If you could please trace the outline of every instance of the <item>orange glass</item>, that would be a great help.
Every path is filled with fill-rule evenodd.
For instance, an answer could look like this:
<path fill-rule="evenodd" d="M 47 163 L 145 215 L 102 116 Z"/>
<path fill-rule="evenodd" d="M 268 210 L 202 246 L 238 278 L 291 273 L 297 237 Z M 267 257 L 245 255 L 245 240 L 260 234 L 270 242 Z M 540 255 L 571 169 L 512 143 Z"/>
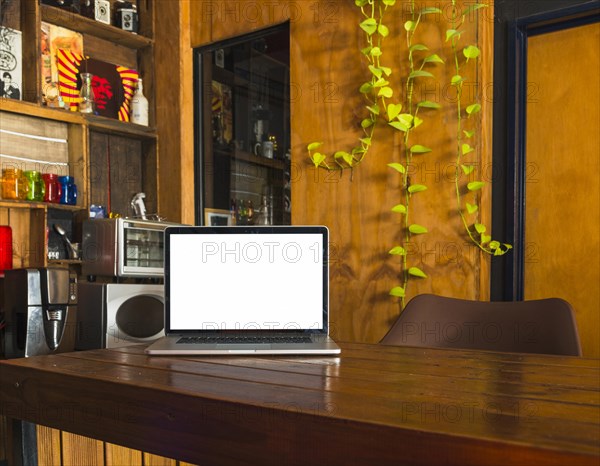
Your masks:
<path fill-rule="evenodd" d="M 27 193 L 27 181 L 24 177 L 20 169 L 12 168 L 7 168 L 2 171 L 2 198 L 12 200 L 22 200 L 26 199 Z"/>

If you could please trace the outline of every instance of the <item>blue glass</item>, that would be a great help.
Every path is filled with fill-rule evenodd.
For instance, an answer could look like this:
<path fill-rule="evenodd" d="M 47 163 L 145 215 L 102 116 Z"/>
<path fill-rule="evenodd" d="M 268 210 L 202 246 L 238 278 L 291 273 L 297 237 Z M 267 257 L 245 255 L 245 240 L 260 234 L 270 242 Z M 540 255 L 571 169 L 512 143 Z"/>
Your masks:
<path fill-rule="evenodd" d="M 61 191 L 60 204 L 76 205 L 77 199 L 77 187 L 74 182 L 74 178 L 70 176 L 62 176 L 58 178 L 61 185 Z"/>

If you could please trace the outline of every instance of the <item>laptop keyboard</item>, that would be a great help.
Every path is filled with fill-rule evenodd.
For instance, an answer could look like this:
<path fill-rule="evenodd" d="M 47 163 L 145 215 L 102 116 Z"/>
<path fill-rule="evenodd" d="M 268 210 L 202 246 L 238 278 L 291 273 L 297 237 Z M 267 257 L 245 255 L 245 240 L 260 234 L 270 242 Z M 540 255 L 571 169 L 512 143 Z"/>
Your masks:
<path fill-rule="evenodd" d="M 177 344 L 266 344 L 309 343 L 312 341 L 310 336 L 300 336 L 199 336 L 181 337 L 177 342 Z"/>

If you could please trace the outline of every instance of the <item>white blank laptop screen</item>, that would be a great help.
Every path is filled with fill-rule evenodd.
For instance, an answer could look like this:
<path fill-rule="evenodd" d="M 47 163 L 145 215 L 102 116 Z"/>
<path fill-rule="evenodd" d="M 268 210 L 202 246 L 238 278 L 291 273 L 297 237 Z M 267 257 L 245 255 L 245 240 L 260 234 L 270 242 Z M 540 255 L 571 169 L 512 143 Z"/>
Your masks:
<path fill-rule="evenodd" d="M 323 329 L 323 237 L 319 234 L 274 234 L 255 235 L 235 234 L 172 234 L 170 240 L 170 330 L 266 330 Z"/>

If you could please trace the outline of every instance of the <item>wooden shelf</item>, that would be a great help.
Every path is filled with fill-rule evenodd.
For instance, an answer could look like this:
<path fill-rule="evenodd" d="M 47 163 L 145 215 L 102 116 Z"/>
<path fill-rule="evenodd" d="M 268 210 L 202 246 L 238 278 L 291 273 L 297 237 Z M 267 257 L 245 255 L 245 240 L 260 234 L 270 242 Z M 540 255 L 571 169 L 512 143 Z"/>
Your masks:
<path fill-rule="evenodd" d="M 82 206 L 74 205 L 70 205 L 51 203 L 41 202 L 37 202 L 21 200 L 8 200 L 2 199 L 0 202 L 0 207 L 12 209 L 18 208 L 23 209 L 53 209 L 69 211 L 78 211 L 86 209 Z"/>
<path fill-rule="evenodd" d="M 41 106 L 38 104 L 24 101 L 5 98 L 0 98 L 0 111 L 6 111 L 14 113 L 69 123 L 78 124 L 83 124 L 84 122 L 83 116 L 77 112 L 72 112 L 67 110 L 57 109 Z"/>
<path fill-rule="evenodd" d="M 222 149 L 214 148 L 215 155 L 223 156 L 227 156 L 233 159 L 242 161 L 248 163 L 273 169 L 282 170 L 284 169 L 284 161 L 277 159 L 270 159 L 263 157 L 244 151 L 236 149 L 234 152 Z"/>
<path fill-rule="evenodd" d="M 41 20 L 47 22 L 86 34 L 90 34 L 96 37 L 103 39 L 134 49 L 140 49 L 154 45 L 154 40 L 147 37 L 122 30 L 116 27 L 102 23 L 70 11 L 42 4 L 41 6 Z"/>
<path fill-rule="evenodd" d="M 107 132 L 111 134 L 118 134 L 128 136 L 133 136 L 145 139 L 156 139 L 156 133 L 154 128 L 121 121 L 105 117 L 92 115 L 87 115 L 84 117 L 87 121 L 90 129 L 100 132 Z"/>

